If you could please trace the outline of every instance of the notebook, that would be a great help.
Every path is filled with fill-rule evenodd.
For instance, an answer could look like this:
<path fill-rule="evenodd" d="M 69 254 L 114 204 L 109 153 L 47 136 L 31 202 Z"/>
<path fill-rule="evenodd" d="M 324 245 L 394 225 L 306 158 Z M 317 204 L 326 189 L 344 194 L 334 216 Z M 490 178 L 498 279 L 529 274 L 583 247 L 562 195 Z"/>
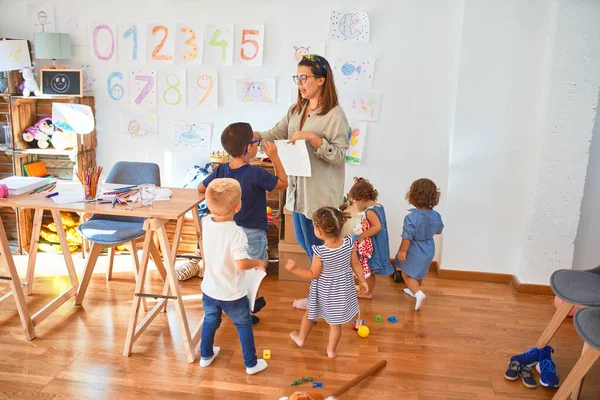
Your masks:
<path fill-rule="evenodd" d="M 27 176 L 34 177 L 45 177 L 49 175 L 45 165 L 43 161 L 38 161 L 27 164 L 26 163 L 23 167 L 27 175 Z"/>
<path fill-rule="evenodd" d="M 5 184 L 9 190 L 9 194 L 14 196 L 29 192 L 46 184 L 50 181 L 46 178 L 34 177 L 13 176 L 6 178 L 0 180 L 0 184 Z"/>

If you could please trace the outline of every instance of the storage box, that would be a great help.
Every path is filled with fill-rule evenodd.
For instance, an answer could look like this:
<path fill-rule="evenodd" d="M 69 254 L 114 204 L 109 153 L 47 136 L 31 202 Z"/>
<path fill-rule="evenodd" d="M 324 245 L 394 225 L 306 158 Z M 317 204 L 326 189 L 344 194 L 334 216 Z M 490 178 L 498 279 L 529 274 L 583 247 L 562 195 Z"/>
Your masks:
<path fill-rule="evenodd" d="M 281 241 L 278 246 L 279 252 L 279 271 L 278 276 L 280 280 L 305 281 L 307 280 L 302 278 L 286 270 L 285 266 L 288 260 L 294 260 L 300 268 L 310 268 L 310 262 L 308 256 L 300 246 L 296 244 L 291 244 Z"/>

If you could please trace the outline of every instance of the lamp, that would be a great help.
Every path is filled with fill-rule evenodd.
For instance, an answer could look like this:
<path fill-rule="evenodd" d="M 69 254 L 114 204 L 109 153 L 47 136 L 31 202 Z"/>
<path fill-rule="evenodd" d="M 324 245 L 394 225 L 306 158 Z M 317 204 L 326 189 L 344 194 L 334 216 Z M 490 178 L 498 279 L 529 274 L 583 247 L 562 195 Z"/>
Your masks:
<path fill-rule="evenodd" d="M 53 68 L 56 68 L 55 59 L 71 59 L 71 47 L 69 34 L 65 33 L 34 33 L 34 51 L 36 59 L 52 59 L 53 64 Z"/>

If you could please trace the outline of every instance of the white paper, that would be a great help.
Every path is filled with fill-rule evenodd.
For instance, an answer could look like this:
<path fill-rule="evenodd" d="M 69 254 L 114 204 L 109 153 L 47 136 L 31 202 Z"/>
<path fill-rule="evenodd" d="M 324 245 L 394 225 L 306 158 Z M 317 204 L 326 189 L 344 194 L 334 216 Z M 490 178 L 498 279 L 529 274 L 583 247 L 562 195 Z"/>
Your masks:
<path fill-rule="evenodd" d="M 158 133 L 158 116 L 154 113 L 122 113 L 120 121 L 120 132 L 123 134 L 127 134 L 134 138 L 140 138 L 150 134 L 154 134 Z"/>
<path fill-rule="evenodd" d="M 250 310 L 253 310 L 258 290 L 263 279 L 266 275 L 266 272 L 263 270 L 251 269 L 245 271 L 240 282 L 241 286 L 246 290 L 247 296 L 249 300 Z"/>
<path fill-rule="evenodd" d="M 131 72 L 129 79 L 130 97 L 132 110 L 140 110 L 151 111 L 156 110 L 157 102 L 156 75 L 156 70 L 146 69 L 136 69 Z"/>
<path fill-rule="evenodd" d="M 4 71 L 19 70 L 27 66 L 31 66 L 31 60 L 29 51 L 26 40 L 0 40 L 0 71 Z"/>
<path fill-rule="evenodd" d="M 19 195 L 31 191 L 44 185 L 49 182 L 48 178 L 32 177 L 15 176 L 11 176 L 0 180 L 0 184 L 4 184 L 8 187 L 10 195 Z"/>
<path fill-rule="evenodd" d="M 135 22 L 127 21 L 129 22 L 118 22 L 118 39 L 119 43 L 118 50 L 118 58 L 120 63 L 129 62 L 139 64 L 144 64 L 146 60 L 146 25 Z"/>
<path fill-rule="evenodd" d="M 112 71 L 109 71 L 103 83 L 101 81 L 98 86 L 106 88 L 101 91 L 107 96 L 110 101 L 121 103 L 122 105 L 128 104 L 129 100 L 130 86 L 129 88 L 130 73 L 126 70 L 116 70 Z"/>
<path fill-rule="evenodd" d="M 92 22 L 90 28 L 90 47 L 92 60 L 95 62 L 105 62 L 116 63 L 118 58 L 117 45 L 118 40 L 117 35 L 118 33 L 116 24 L 112 23 L 96 22 Z"/>
<path fill-rule="evenodd" d="M 311 177 L 311 165 L 307 147 L 305 140 L 299 140 L 294 143 L 296 144 L 290 144 L 288 140 L 276 140 L 274 143 L 276 144 L 281 161 L 287 175 L 292 176 L 296 176 Z"/>
<path fill-rule="evenodd" d="M 190 92 L 188 103 L 190 109 L 197 109 L 209 111 L 217 111 L 218 107 L 218 79 L 217 70 L 195 70 L 188 71 L 189 84 L 188 85 Z"/>
<path fill-rule="evenodd" d="M 56 4 L 56 16 L 57 32 L 68 33 L 73 45 L 82 46 L 87 46 L 87 26 L 86 7 L 84 2 L 73 0 L 64 0 Z"/>
<path fill-rule="evenodd" d="M 329 29 L 329 38 L 338 41 L 350 42 L 369 43 L 370 33 L 370 24 L 368 14 L 363 12 L 352 12 L 337 10 L 332 10 L 330 14 Z"/>
<path fill-rule="evenodd" d="M 85 200 L 84 192 L 82 184 L 78 182 L 58 181 L 54 192 L 58 192 L 59 194 L 55 196 L 51 197 L 52 201 L 56 204 L 64 204 L 76 202 L 81 202 Z"/>
<path fill-rule="evenodd" d="M 373 82 L 375 66 L 375 57 L 360 57 L 343 56 L 332 59 L 332 66 L 335 78 L 335 82 L 337 86 L 346 87 L 364 87 L 369 88 L 373 86 Z"/>
<path fill-rule="evenodd" d="M 262 66 L 263 62 L 264 40 L 265 25 L 236 25 L 236 58 L 241 65 L 246 66 Z"/>
<path fill-rule="evenodd" d="M 340 96 L 339 101 L 348 119 L 368 121 L 378 121 L 380 116 L 381 102 L 382 91 L 364 90 L 358 90 L 354 91 L 350 90 L 340 90 Z"/>
<path fill-rule="evenodd" d="M 204 43 L 204 31 L 203 26 L 196 24 L 176 24 L 175 59 L 175 63 L 200 65 L 203 59 Z"/>
<path fill-rule="evenodd" d="M 161 106 L 173 109 L 185 109 L 186 105 L 186 70 L 171 70 L 161 71 L 159 75 L 159 87 L 160 99 L 159 99 Z"/>
<path fill-rule="evenodd" d="M 234 25 L 218 25 L 210 24 L 206 26 L 204 55 L 205 63 L 212 65 L 233 65 L 234 43 Z"/>
<path fill-rule="evenodd" d="M 51 33 L 56 32 L 55 13 L 54 3 L 31 3 L 27 7 L 31 24 L 31 32 Z"/>
<path fill-rule="evenodd" d="M 171 128 L 171 134 L 175 142 L 175 146 L 192 147 L 201 147 L 210 148 L 211 136 L 211 124 L 198 124 L 181 121 L 173 121 Z"/>
<path fill-rule="evenodd" d="M 147 48 L 146 50 L 148 62 L 165 64 L 166 63 L 173 63 L 175 56 L 175 41 L 176 33 L 174 24 L 168 24 L 152 23 L 147 25 Z"/>
<path fill-rule="evenodd" d="M 284 42 L 283 56 L 285 65 L 296 66 L 302 59 L 304 55 L 311 54 L 319 55 L 324 57 L 326 50 L 326 42 L 315 42 L 296 40 L 298 41 L 288 41 Z"/>
<path fill-rule="evenodd" d="M 349 142 L 349 147 L 346 154 L 345 159 L 346 163 L 358 165 L 362 161 L 363 151 L 367 130 L 367 122 L 350 121 Z"/>
<path fill-rule="evenodd" d="M 76 133 L 87 134 L 91 133 L 94 129 L 95 125 L 95 121 L 93 113 L 90 106 L 80 104 L 66 103 L 61 103 L 53 102 L 52 107 L 52 123 L 58 128 L 63 131 Z"/>
<path fill-rule="evenodd" d="M 274 105 L 276 102 L 276 80 L 272 79 L 250 80 L 251 79 L 238 78 L 236 81 L 236 102 L 243 104 L 261 104 Z"/>

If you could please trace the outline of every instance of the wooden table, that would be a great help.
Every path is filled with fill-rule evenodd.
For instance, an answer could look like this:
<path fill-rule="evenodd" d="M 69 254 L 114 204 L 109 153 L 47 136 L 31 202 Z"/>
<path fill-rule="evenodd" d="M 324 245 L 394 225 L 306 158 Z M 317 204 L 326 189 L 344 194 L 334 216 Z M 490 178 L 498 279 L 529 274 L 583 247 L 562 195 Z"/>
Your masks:
<path fill-rule="evenodd" d="M 65 204 L 56 204 L 51 200 L 44 197 L 45 193 L 29 195 L 13 196 L 0 200 L 0 205 L 4 207 L 17 207 L 35 210 L 31 240 L 32 246 L 28 262 L 26 281 L 22 285 L 19 279 L 3 225 L 0 219 L 0 243 L 1 259 L 7 267 L 8 277 L 1 277 L 10 281 L 11 291 L 1 298 L 0 302 L 14 294 L 17 310 L 28 339 L 36 338 L 35 327 L 70 298 L 77 294 L 75 305 L 81 304 L 93 272 L 91 268 L 86 268 L 80 286 L 76 273 L 72 257 L 68 249 L 68 244 L 59 211 L 70 211 L 90 214 L 117 215 L 147 218 L 143 226 L 146 231 L 142 259 L 136 285 L 124 352 L 124 356 L 129 356 L 135 342 L 156 316 L 166 305 L 168 299 L 175 300 L 175 307 L 181 324 L 188 361 L 193 363 L 196 358 L 194 350 L 200 339 L 202 320 L 191 334 L 174 267 L 176 250 L 179 243 L 185 215 L 188 211 L 192 211 L 199 241 L 201 234 L 197 206 L 205 198 L 194 189 L 171 188 L 172 194 L 170 201 L 158 201 L 151 207 L 141 207 L 128 210 L 126 205 L 119 204 L 112 208 L 111 204 L 100 204 L 80 202 Z M 55 222 L 71 284 L 70 288 L 58 296 L 36 313 L 31 315 L 25 297 L 32 289 L 38 243 L 44 210 L 49 210 Z M 150 254 L 156 261 L 158 252 L 153 240 L 155 233 L 162 253 L 166 276 L 165 286 L 161 294 L 145 294 L 143 290 Z M 141 299 L 145 297 L 154 297 L 160 299 L 154 307 L 138 325 L 137 322 Z M 176 231 L 170 247 L 165 224 L 172 219 L 177 220 Z"/>

